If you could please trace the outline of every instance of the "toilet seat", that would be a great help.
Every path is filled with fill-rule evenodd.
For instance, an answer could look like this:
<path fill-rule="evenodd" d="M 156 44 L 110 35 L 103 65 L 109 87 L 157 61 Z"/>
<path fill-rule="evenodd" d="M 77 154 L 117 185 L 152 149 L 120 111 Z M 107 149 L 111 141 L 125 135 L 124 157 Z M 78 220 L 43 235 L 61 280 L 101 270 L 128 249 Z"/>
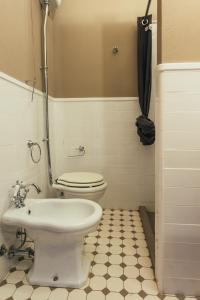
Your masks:
<path fill-rule="evenodd" d="M 57 190 L 57 197 L 60 198 L 60 197 L 65 199 L 82 198 L 91 200 L 97 202 L 102 198 L 106 190 L 108 185 L 101 174 L 96 173 L 82 172 L 73 172 L 71 173 L 66 173 L 59 177 L 52 186 L 53 188 Z"/>
<path fill-rule="evenodd" d="M 97 173 L 83 172 L 73 172 L 69 173 L 65 173 L 56 180 L 57 184 L 71 188 L 80 188 L 80 189 L 97 187 L 101 186 L 105 184 L 105 182 L 102 175 Z"/>

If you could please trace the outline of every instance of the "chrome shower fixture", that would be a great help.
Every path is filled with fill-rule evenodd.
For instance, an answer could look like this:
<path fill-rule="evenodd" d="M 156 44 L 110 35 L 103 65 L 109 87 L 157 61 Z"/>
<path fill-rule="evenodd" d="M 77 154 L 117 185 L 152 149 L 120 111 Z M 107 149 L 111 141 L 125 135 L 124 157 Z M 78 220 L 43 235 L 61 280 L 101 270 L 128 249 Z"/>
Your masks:
<path fill-rule="evenodd" d="M 47 48 L 47 34 L 48 16 L 49 16 L 53 17 L 56 9 L 62 2 L 62 0 L 40 0 L 40 2 L 44 11 L 43 18 L 43 49 L 42 53 L 43 57 L 43 64 L 41 68 L 42 72 L 43 72 L 44 84 L 45 105 L 45 136 L 43 140 L 44 141 L 46 142 L 48 168 L 49 182 L 51 186 L 53 184 L 53 180 L 51 162 L 50 144 L 49 121 L 49 104 L 48 97 L 49 99 L 48 88 L 49 84 L 48 75 L 48 71 Z"/>
<path fill-rule="evenodd" d="M 42 7 L 45 8 L 47 4 L 49 7 L 49 11 L 53 11 L 53 12 L 61 5 L 62 1 L 63 0 L 40 0 Z"/>

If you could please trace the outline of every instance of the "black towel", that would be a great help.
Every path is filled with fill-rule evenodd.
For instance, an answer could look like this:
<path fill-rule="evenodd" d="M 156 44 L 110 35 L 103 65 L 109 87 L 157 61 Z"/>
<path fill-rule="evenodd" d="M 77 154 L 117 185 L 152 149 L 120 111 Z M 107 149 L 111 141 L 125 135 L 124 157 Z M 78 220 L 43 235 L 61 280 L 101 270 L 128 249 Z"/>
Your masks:
<path fill-rule="evenodd" d="M 152 15 L 146 16 L 144 17 L 139 17 L 138 20 L 138 90 L 139 102 L 142 116 L 138 117 L 136 122 L 137 130 L 140 140 L 143 145 L 152 145 L 155 140 L 155 126 L 153 122 L 148 117 L 150 107 L 151 95 L 152 73 L 152 32 L 151 28 L 152 20 Z"/>
<path fill-rule="evenodd" d="M 140 140 L 143 145 L 150 145 L 154 144 L 155 140 L 155 127 L 154 123 L 150 119 L 142 115 L 138 117 L 136 123 L 137 128 L 137 132 L 140 137 Z"/>

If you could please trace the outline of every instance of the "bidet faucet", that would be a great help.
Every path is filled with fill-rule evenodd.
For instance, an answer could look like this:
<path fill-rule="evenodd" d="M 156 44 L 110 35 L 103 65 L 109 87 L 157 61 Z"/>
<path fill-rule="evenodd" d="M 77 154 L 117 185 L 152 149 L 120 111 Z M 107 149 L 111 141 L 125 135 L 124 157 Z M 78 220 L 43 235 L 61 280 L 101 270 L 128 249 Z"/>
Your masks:
<path fill-rule="evenodd" d="M 27 183 L 26 188 L 32 187 L 31 186 L 35 188 L 35 189 L 38 194 L 41 193 L 41 190 L 39 186 L 34 183 L 30 183 L 32 184 L 28 184 Z"/>
<path fill-rule="evenodd" d="M 19 182 L 21 181 L 17 180 L 15 185 L 13 186 L 14 190 L 14 194 L 12 200 L 16 208 L 20 208 L 25 206 L 25 204 L 24 202 L 29 191 L 29 187 L 33 186 L 38 194 L 41 192 L 41 189 L 35 184 L 34 183 L 28 184 L 23 183 L 23 181 Z"/>

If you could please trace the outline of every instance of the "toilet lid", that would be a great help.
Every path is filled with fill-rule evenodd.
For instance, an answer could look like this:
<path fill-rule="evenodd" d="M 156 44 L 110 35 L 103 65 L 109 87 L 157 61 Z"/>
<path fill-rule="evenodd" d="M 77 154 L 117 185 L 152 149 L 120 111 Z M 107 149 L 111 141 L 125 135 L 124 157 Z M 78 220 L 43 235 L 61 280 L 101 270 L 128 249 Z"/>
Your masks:
<path fill-rule="evenodd" d="M 72 172 L 70 173 L 66 173 L 61 176 L 57 179 L 57 182 L 63 185 L 74 187 L 83 187 L 81 188 L 88 187 L 93 187 L 98 186 L 104 184 L 104 180 L 102 175 L 101 174 L 85 172 Z"/>

